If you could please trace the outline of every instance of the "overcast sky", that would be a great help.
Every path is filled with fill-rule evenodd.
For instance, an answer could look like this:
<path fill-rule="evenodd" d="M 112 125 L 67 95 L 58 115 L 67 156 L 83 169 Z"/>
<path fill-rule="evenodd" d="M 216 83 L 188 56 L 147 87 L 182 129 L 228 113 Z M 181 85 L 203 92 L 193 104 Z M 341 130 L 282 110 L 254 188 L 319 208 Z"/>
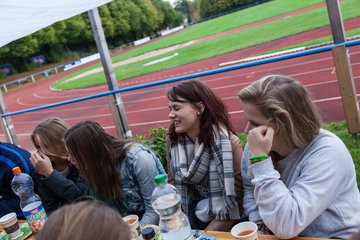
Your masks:
<path fill-rule="evenodd" d="M 176 0 L 164 0 L 170 2 L 173 7 L 175 5 L 173 5 Z"/>

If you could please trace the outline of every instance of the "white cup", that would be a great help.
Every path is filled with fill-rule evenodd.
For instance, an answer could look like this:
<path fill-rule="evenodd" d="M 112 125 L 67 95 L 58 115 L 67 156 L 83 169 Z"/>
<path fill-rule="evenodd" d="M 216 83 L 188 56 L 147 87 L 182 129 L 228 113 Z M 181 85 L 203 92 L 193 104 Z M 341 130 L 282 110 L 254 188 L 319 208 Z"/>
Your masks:
<path fill-rule="evenodd" d="M 137 215 L 130 215 L 123 217 L 124 222 L 127 223 L 130 229 L 131 235 L 131 239 L 134 240 L 138 240 L 142 239 L 141 234 L 139 222 L 139 219 Z"/>
<path fill-rule="evenodd" d="M 243 222 L 236 224 L 231 230 L 231 234 L 235 239 L 242 240 L 256 240 L 258 239 L 258 235 L 257 232 L 258 228 L 256 224 L 252 222 Z"/>
<path fill-rule="evenodd" d="M 10 237 L 12 239 L 14 239 L 21 236 L 22 234 L 21 230 L 19 226 L 18 220 L 15 212 L 12 212 L 0 218 L 0 223 L 4 230 Z"/>

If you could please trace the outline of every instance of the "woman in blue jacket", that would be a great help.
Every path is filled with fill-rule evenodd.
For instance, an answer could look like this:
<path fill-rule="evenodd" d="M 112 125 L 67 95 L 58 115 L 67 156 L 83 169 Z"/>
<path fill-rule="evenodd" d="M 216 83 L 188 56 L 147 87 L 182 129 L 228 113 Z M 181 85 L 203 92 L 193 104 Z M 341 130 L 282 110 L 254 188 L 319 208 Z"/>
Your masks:
<path fill-rule="evenodd" d="M 70 161 L 77 166 L 81 173 L 86 177 L 93 195 L 97 198 L 107 203 L 118 210 L 122 215 L 135 214 L 139 216 L 141 225 L 150 224 L 158 224 L 158 215 L 153 209 L 151 203 L 151 196 L 155 186 L 153 178 L 157 175 L 165 173 L 160 161 L 153 152 L 143 145 L 121 139 L 116 138 L 106 133 L 104 129 L 97 123 L 92 121 L 83 121 L 70 128 L 66 133 L 64 138 Z"/>

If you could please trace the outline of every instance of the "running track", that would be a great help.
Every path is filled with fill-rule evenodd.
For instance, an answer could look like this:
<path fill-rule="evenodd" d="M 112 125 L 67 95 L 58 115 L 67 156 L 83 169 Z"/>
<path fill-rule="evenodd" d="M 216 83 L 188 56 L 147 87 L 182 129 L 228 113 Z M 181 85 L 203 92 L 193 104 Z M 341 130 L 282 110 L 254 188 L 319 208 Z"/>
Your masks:
<path fill-rule="evenodd" d="M 249 68 L 200 78 L 205 82 L 224 100 L 229 109 L 233 123 L 237 131 L 243 131 L 245 122 L 240 102 L 235 96 L 238 91 L 253 81 L 265 75 L 272 74 L 284 74 L 292 76 L 302 82 L 312 94 L 315 102 L 325 122 L 344 119 L 344 115 L 335 71 L 331 53 L 330 52 Z M 116 134 L 108 106 L 107 98 L 100 98 L 65 106 L 13 116 L 12 118 L 21 146 L 30 150 L 34 149 L 29 138 L 34 126 L 45 118 L 54 116 L 62 118 L 72 125 L 82 120 L 91 119 L 99 122 L 110 134 Z M 145 132 L 151 127 L 168 126 L 168 102 L 166 98 L 166 92 L 172 84 L 160 86 L 124 93 L 122 95 L 130 127 L 134 135 Z M 127 80 L 120 83 L 119 87 L 129 86 L 185 74 L 216 68 L 219 63 L 247 57 L 287 45 L 292 45 L 319 34 L 322 29 L 318 29 L 258 46 L 193 63 L 173 68 L 159 72 Z M 84 96 L 108 90 L 105 85 L 85 89 L 60 92 L 53 92 L 48 89 L 51 83 L 64 76 L 57 76 L 19 89 L 4 96 L 9 112 Z M 350 48 L 350 53 L 353 71 L 358 93 L 360 88 L 360 46 Z M 353 24 L 359 26 L 358 18 Z M 0 134 L 3 141 L 5 134 Z"/>

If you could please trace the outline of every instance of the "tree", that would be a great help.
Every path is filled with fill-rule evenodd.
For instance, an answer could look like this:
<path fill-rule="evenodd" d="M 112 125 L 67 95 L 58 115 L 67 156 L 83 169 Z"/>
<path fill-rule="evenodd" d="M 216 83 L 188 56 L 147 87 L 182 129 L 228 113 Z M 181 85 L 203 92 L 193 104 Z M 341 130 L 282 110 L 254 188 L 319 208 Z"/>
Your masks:
<path fill-rule="evenodd" d="M 188 23 L 192 22 L 192 21 L 189 10 L 189 1 L 187 0 L 177 0 L 175 3 L 175 9 L 178 11 L 183 13 L 186 17 Z"/>
<path fill-rule="evenodd" d="M 82 56 L 96 51 L 96 47 L 87 12 L 68 19 L 56 23 L 31 35 L 10 43 L 5 46 L 0 48 L 0 64 L 11 63 L 18 71 L 26 70 L 30 58 L 40 54 L 44 55 L 48 62 L 54 62 L 62 60 L 64 56 Z M 155 35 L 158 31 L 167 27 L 173 27 L 178 25 L 182 22 L 183 18 L 181 14 L 173 9 L 169 3 L 163 0 L 113 0 L 113 1 L 99 8 L 99 12 L 104 30 L 109 46 L 113 47 L 121 45 L 149 35 Z"/>

